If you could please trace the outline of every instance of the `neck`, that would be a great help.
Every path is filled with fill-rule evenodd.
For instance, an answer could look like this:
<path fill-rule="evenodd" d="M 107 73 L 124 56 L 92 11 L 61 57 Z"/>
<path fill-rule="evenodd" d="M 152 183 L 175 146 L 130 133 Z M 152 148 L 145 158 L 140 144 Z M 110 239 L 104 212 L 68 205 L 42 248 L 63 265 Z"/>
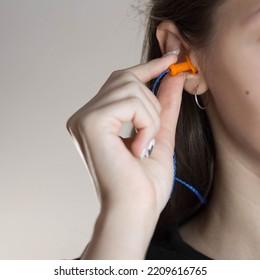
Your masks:
<path fill-rule="evenodd" d="M 216 155 L 214 180 L 213 187 L 209 203 L 205 210 L 200 213 L 180 229 L 183 239 L 196 249 L 214 259 L 260 259 L 260 164 L 260 151 L 257 152 L 258 147 L 253 147 L 245 138 L 239 137 L 231 137 L 231 132 L 226 130 L 212 106 L 208 113 L 215 141 Z"/>
<path fill-rule="evenodd" d="M 208 236 L 214 239 L 218 249 L 220 258 L 224 259 L 229 258 L 235 259 L 239 258 L 246 259 L 259 259 L 260 255 L 260 206 L 259 202 L 260 196 L 260 177 L 258 173 L 260 168 L 256 168 L 255 161 L 247 161 L 240 155 L 229 150 L 230 151 L 223 151 L 221 158 L 217 158 L 216 167 L 215 179 L 211 201 L 209 205 L 205 227 Z"/>
<path fill-rule="evenodd" d="M 200 251 L 212 258 L 217 259 L 260 259 L 260 191 L 260 161 L 247 152 L 247 157 L 239 151 L 227 144 L 229 142 L 223 142 L 227 145 L 217 145 L 217 153 L 214 184 L 209 204 L 205 210 L 190 222 L 189 229 L 184 227 L 181 233 L 188 243 Z"/>

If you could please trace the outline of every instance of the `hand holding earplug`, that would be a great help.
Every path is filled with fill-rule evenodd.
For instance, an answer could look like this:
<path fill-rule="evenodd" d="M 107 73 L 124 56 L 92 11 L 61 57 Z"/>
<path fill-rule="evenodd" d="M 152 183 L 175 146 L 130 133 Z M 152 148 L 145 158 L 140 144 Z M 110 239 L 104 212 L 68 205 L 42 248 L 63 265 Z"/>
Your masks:
<path fill-rule="evenodd" d="M 159 90 L 157 99 L 145 85 L 149 81 L 155 78 L 177 60 L 177 56 L 171 55 L 150 62 L 127 69 L 114 72 L 109 78 L 95 97 L 71 117 L 68 121 L 67 126 L 81 153 L 88 166 L 98 192 L 101 204 L 101 211 L 97 221 L 93 238 L 85 255 L 87 259 L 110 258 L 118 259 L 127 258 L 143 258 L 151 236 L 160 214 L 168 200 L 171 189 L 173 176 L 173 154 L 175 143 L 175 132 L 180 108 L 182 92 L 185 78 L 181 75 L 174 77 L 167 75 L 162 82 Z M 119 132 L 123 123 L 132 122 L 137 132 L 135 138 L 122 140 L 119 136 Z"/>

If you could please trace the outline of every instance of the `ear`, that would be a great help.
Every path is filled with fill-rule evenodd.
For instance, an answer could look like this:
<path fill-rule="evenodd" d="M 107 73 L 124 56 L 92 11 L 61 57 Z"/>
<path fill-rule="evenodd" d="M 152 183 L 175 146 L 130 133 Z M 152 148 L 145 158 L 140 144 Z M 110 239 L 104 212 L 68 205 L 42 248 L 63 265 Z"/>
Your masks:
<path fill-rule="evenodd" d="M 187 74 L 186 83 L 185 81 L 184 89 L 188 92 L 192 94 L 197 94 L 197 95 L 205 93 L 208 89 L 208 87 L 201 69 L 197 55 L 182 37 L 178 29 L 174 23 L 170 21 L 166 20 L 166 21 L 161 22 L 157 28 L 156 32 L 156 36 L 160 47 L 160 49 L 163 55 L 173 50 L 179 49 L 180 53 L 178 57 L 178 63 L 185 61 L 185 56 L 189 55 L 192 62 L 198 70 L 198 74 Z"/>

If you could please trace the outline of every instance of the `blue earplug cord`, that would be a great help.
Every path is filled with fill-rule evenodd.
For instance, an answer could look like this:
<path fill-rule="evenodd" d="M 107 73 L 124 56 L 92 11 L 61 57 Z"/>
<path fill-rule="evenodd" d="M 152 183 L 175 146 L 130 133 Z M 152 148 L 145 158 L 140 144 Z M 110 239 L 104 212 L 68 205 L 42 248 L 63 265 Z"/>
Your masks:
<path fill-rule="evenodd" d="M 170 196 L 171 198 L 174 189 L 175 183 L 176 181 L 180 183 L 186 187 L 194 193 L 201 202 L 203 204 L 207 204 L 206 200 L 204 198 L 196 188 L 182 180 L 178 178 L 177 178 L 176 174 L 177 170 L 177 165 L 176 154 L 174 151 L 173 160 L 174 176 L 173 181 L 172 188 Z M 168 69 L 161 74 L 156 79 L 152 88 L 153 95 L 154 93 L 155 95 L 155 91 L 159 83 L 164 77 L 164 76 L 170 72 L 170 70 Z"/>

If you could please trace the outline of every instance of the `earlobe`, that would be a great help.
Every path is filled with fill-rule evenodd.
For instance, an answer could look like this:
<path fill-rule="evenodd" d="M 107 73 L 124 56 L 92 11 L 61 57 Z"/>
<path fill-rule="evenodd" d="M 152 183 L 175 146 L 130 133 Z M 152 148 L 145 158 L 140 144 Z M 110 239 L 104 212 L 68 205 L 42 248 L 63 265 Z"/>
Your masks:
<path fill-rule="evenodd" d="M 157 28 L 156 32 L 156 36 L 159 44 L 162 55 L 169 53 L 174 50 L 180 50 L 180 54 L 178 56 L 178 63 L 185 61 L 185 57 L 188 55 L 193 63 L 196 67 L 198 69 L 198 73 L 194 74 L 187 74 L 185 83 L 184 88 L 187 92 L 191 94 L 195 94 L 199 95 L 205 93 L 208 89 L 207 84 L 200 69 L 199 65 L 196 58 L 192 53 L 192 49 L 191 48 L 182 37 L 177 27 L 173 22 L 167 20 L 160 23 Z"/>
<path fill-rule="evenodd" d="M 191 94 L 196 95 L 194 94 L 199 95 L 203 94 L 208 91 L 208 87 L 206 82 L 202 74 L 199 69 L 199 72 L 196 74 L 187 74 L 186 76 L 186 80 L 184 86 L 185 91 Z"/>

